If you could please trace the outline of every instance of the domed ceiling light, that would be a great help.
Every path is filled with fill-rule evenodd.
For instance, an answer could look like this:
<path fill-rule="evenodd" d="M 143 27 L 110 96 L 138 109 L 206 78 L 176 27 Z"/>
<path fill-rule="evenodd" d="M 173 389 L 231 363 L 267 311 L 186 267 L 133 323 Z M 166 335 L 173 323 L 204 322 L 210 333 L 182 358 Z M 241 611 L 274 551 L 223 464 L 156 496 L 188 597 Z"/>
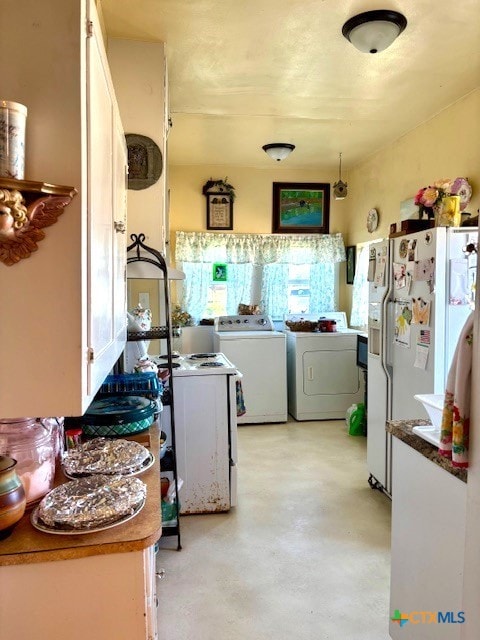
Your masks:
<path fill-rule="evenodd" d="M 295 145 L 287 143 L 271 143 L 262 146 L 262 148 L 273 160 L 280 161 L 288 157 L 293 150 L 295 149 Z"/>
<path fill-rule="evenodd" d="M 387 10 L 374 10 L 359 14 L 351 18 L 343 25 L 342 32 L 345 38 L 351 42 L 359 51 L 373 54 L 384 50 L 389 47 L 405 28 L 407 24 L 406 18 L 401 14 L 395 11 Z"/>
<path fill-rule="evenodd" d="M 336 200 L 343 200 L 347 195 L 347 183 L 344 183 L 341 178 L 341 158 L 342 154 L 340 151 L 339 156 L 339 178 L 338 182 L 334 183 L 333 190 L 334 196 Z"/>

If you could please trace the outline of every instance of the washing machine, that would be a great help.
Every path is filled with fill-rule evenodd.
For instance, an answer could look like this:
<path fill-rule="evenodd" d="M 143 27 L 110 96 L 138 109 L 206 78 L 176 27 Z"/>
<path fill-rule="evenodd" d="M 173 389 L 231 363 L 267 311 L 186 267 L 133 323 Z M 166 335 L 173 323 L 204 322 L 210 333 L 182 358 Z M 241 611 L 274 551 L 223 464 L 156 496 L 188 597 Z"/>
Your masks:
<path fill-rule="evenodd" d="M 277 331 L 270 317 L 266 315 L 232 315 L 215 318 L 214 327 L 214 350 L 224 354 L 242 374 L 241 385 L 246 412 L 237 418 L 237 424 L 286 422 L 288 417 L 287 400 L 286 334 L 282 331 Z"/>
<path fill-rule="evenodd" d="M 288 410 L 297 421 L 339 419 L 345 419 L 347 410 L 352 404 L 364 402 L 364 386 L 363 375 L 356 363 L 356 347 L 358 330 L 348 328 L 345 312 L 330 312 L 323 315 L 330 320 L 335 320 L 337 330 L 333 332 L 306 332 L 290 331 L 286 325 L 287 351 Z M 318 316 L 302 316 L 306 320 L 319 320 Z M 296 316 L 285 319 L 300 319 Z"/>

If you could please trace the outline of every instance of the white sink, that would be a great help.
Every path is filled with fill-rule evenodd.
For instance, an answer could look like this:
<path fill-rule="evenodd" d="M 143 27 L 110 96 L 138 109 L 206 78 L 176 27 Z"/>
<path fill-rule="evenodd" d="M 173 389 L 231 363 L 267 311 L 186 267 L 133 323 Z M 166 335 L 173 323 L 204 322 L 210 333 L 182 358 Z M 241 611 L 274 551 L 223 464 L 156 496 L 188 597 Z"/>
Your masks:
<path fill-rule="evenodd" d="M 438 429 L 434 426 L 430 425 L 417 425 L 412 428 L 412 432 L 416 434 L 428 442 L 438 447 L 440 446 L 440 429 Z"/>
<path fill-rule="evenodd" d="M 434 427 L 438 430 L 440 430 L 444 403 L 444 394 L 418 394 L 413 397 L 422 403 Z"/>

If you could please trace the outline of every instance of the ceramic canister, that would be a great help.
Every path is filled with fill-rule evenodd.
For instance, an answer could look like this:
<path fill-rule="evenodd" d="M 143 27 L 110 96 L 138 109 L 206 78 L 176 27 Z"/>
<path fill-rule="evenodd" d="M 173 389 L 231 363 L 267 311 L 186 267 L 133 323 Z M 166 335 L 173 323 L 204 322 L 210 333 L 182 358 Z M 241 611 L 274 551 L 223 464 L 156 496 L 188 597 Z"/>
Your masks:
<path fill-rule="evenodd" d="M 0 540 L 8 536 L 19 520 L 23 517 L 26 506 L 26 497 L 24 489 L 15 469 L 17 463 L 16 460 L 7 456 L 0 456 Z"/>
<path fill-rule="evenodd" d="M 10 101 L 0 100 L 0 177 L 16 178 L 14 179 L 24 180 L 25 150 L 25 135 L 27 111 L 27 107 L 19 103 Z"/>

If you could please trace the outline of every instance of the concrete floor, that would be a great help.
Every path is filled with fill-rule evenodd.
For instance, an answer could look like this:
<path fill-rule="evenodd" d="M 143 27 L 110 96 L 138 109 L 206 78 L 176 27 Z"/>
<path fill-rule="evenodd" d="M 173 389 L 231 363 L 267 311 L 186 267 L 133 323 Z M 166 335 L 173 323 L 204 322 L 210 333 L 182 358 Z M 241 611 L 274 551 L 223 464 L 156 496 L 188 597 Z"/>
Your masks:
<path fill-rule="evenodd" d="M 243 426 L 239 428 L 239 487 L 238 506 L 226 514 L 183 517 L 182 522 L 183 551 L 174 551 L 174 538 L 165 539 L 159 552 L 157 567 L 165 569 L 165 577 L 158 585 L 159 613 L 159 640 L 388 640 L 390 548 L 390 501 L 367 484 L 366 438 L 348 436 L 344 420 L 316 422 L 292 422 L 276 425 Z"/>

